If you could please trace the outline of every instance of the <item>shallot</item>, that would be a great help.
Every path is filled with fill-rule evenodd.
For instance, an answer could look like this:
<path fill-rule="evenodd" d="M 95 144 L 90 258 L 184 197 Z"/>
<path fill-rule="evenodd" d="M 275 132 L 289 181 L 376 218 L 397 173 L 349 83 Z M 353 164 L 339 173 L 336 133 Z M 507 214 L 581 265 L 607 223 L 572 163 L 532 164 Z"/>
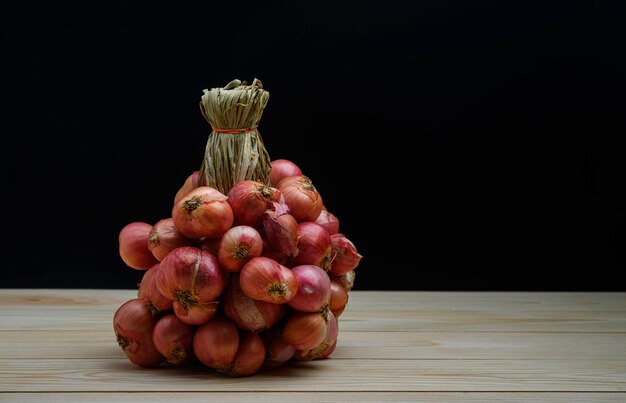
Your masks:
<path fill-rule="evenodd" d="M 253 258 L 261 255 L 263 244 L 261 236 L 258 231 L 251 227 L 245 225 L 241 225 L 230 228 L 222 237 L 218 249 L 218 259 L 222 267 L 230 272 L 239 272 L 245 264 Z"/>
<path fill-rule="evenodd" d="M 318 267 L 313 265 L 302 265 L 293 268 L 292 271 L 298 281 L 299 286 L 296 294 L 287 304 L 298 311 L 305 312 L 317 312 L 321 310 L 324 305 L 328 304 L 331 297 L 331 282 L 327 273 Z"/>
<path fill-rule="evenodd" d="M 301 169 L 294 163 L 288 160 L 284 159 L 279 159 L 271 162 L 270 182 L 273 186 L 277 186 L 277 185 L 283 178 L 291 176 L 298 176 L 302 175 Z"/>
<path fill-rule="evenodd" d="M 134 222 L 125 226 L 121 231 L 119 235 L 119 254 L 126 265 L 132 268 L 140 270 L 146 270 L 159 262 L 149 250 L 148 243 L 149 234 L 152 229 L 152 225 L 142 222 Z"/>
<path fill-rule="evenodd" d="M 320 215 L 322 208 L 322 198 L 309 178 L 301 175 L 302 176 L 292 176 L 282 179 L 277 186 L 281 192 L 290 210 L 290 214 L 294 216 L 298 222 L 309 221 L 315 221 Z"/>
<path fill-rule="evenodd" d="M 227 197 L 214 188 L 202 186 L 193 190 L 174 205 L 172 212 L 172 217 L 177 230 L 182 234 L 191 238 L 217 238 L 224 234 L 233 224 L 233 213 L 231 207 L 226 201 Z"/>
<path fill-rule="evenodd" d="M 193 356 L 192 344 L 194 331 L 193 327 L 183 322 L 175 314 L 169 314 L 160 319 L 156 324 L 153 331 L 152 338 L 155 347 L 166 359 L 170 363 L 177 366 L 189 361 Z"/>
<path fill-rule="evenodd" d="M 225 287 L 226 277 L 217 260 L 214 256 L 207 252 L 194 247 L 182 247 L 176 249 L 166 256 L 161 263 L 159 280 L 157 287 L 160 293 L 167 298 L 174 301 L 173 307 L 178 317 L 187 324 L 199 324 L 211 318 L 215 311 L 216 305 L 213 301 L 219 297 Z"/>
<path fill-rule="evenodd" d="M 156 259 L 160 261 L 173 250 L 179 247 L 191 245 L 192 241 L 188 238 L 182 235 L 176 228 L 172 218 L 168 218 L 159 221 L 154 225 L 149 234 L 148 239 L 148 247 Z"/>
<path fill-rule="evenodd" d="M 256 181 L 248 180 L 235 184 L 229 191 L 227 200 L 232 209 L 234 217 L 234 225 L 240 225 L 257 226 L 259 219 L 266 209 L 272 208 L 272 203 L 280 201 L 281 197 L 281 192 L 277 189 Z"/>
<path fill-rule="evenodd" d="M 129 360 L 138 366 L 147 367 L 153 367 L 158 365 L 165 359 L 155 347 L 152 340 L 152 336 L 153 330 L 157 322 L 157 318 L 153 315 L 144 300 L 134 299 L 123 304 L 116 312 L 113 319 L 114 329 L 118 344 L 124 351 Z"/>
<path fill-rule="evenodd" d="M 240 284 L 244 293 L 251 298 L 278 304 L 287 302 L 292 299 L 298 290 L 298 283 L 292 271 L 273 260 L 265 257 L 258 257 L 249 261 L 243 268 L 240 273 Z"/>

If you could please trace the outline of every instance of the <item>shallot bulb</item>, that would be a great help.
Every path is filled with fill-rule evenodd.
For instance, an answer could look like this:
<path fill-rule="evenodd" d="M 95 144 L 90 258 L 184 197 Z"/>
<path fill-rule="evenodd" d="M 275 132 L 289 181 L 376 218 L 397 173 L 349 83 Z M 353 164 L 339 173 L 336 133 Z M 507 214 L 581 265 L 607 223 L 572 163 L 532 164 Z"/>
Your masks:
<path fill-rule="evenodd" d="M 342 234 L 335 234 L 331 236 L 331 260 L 329 274 L 336 276 L 341 276 L 350 271 L 353 271 L 358 265 L 362 257 L 357 251 L 353 243 Z"/>
<path fill-rule="evenodd" d="M 302 176 L 292 176 L 282 179 L 277 186 L 284 197 L 286 204 L 289 206 L 290 212 L 298 222 L 309 221 L 315 221 L 320 215 L 322 208 L 322 199 L 320 195 L 309 178 L 301 175 Z"/>
<path fill-rule="evenodd" d="M 298 290 L 298 282 L 291 270 L 283 266 L 271 259 L 263 257 L 258 257 L 249 261 L 243 268 L 240 273 L 240 284 L 244 293 L 251 298 L 277 304 L 285 303 L 292 299 Z"/>
<path fill-rule="evenodd" d="M 234 324 L 226 319 L 217 317 L 202 325 L 197 329 L 193 339 L 193 350 L 196 356 L 201 362 L 210 367 L 215 369 L 225 367 L 231 364 L 236 357 L 239 346 L 239 336 L 238 331 Z"/>
<path fill-rule="evenodd" d="M 299 252 L 290 262 L 290 266 L 305 265 L 315 265 L 327 271 L 330 267 L 331 251 L 331 238 L 324 227 L 314 222 L 303 222 L 298 225 L 298 235 L 299 233 L 298 246 Z"/>
<path fill-rule="evenodd" d="M 181 199 L 191 192 L 193 190 L 198 187 L 199 171 L 194 171 L 186 180 L 181 188 L 177 192 L 174 199 L 175 204 Z M 202 180 L 200 184 L 203 186 L 205 182 Z"/>
<path fill-rule="evenodd" d="M 263 244 L 261 236 L 256 229 L 246 225 L 242 225 L 231 228 L 222 236 L 218 251 L 218 259 L 222 267 L 230 272 L 239 272 L 245 264 L 253 258 L 261 255 Z"/>
<path fill-rule="evenodd" d="M 284 159 L 279 159 L 271 162 L 270 181 L 273 187 L 278 185 L 278 184 L 283 178 L 291 176 L 298 176 L 302 175 L 301 169 L 294 163 L 288 160 Z"/>
<path fill-rule="evenodd" d="M 255 332 L 271 328 L 283 315 L 286 307 L 282 304 L 277 304 L 253 299 L 247 296 L 242 290 L 237 276 L 233 276 L 230 281 L 223 295 L 223 307 L 225 315 L 240 329 Z"/>
<path fill-rule="evenodd" d="M 355 271 L 350 271 L 340 276 L 331 276 L 331 280 L 335 281 L 342 285 L 344 289 L 348 292 L 353 288 L 356 274 Z"/>
<path fill-rule="evenodd" d="M 338 333 L 338 321 L 331 311 L 326 313 L 327 330 L 326 334 L 321 343 L 312 349 L 308 350 L 297 350 L 294 356 L 297 360 L 310 360 L 327 358 L 334 350 L 337 341 Z"/>
<path fill-rule="evenodd" d="M 269 258 L 276 261 L 282 265 L 286 265 L 288 263 L 290 256 L 275 249 L 270 246 L 266 239 L 263 239 L 263 249 L 261 255 L 263 257 Z"/>
<path fill-rule="evenodd" d="M 187 304 L 177 301 L 173 301 L 173 307 L 174 313 L 184 322 L 191 325 L 199 325 L 207 322 L 216 314 L 218 307 L 218 301 L 200 302 L 192 304 Z"/>
<path fill-rule="evenodd" d="M 160 264 L 157 264 L 145 272 L 139 285 L 138 296 L 139 299 L 143 299 L 154 316 L 164 311 L 172 309 L 172 301 L 161 294 L 158 289 L 158 285 L 160 273 Z"/>
<path fill-rule="evenodd" d="M 156 259 L 160 261 L 173 250 L 179 247 L 191 245 L 192 241 L 188 238 L 182 235 L 176 228 L 172 218 L 167 218 L 157 222 L 151 230 L 148 239 L 148 247 Z"/>
<path fill-rule="evenodd" d="M 344 287 L 339 283 L 335 281 L 330 281 L 330 302 L 329 307 L 333 314 L 338 318 L 344 310 L 347 304 L 349 298 L 348 293 Z"/>
<path fill-rule="evenodd" d="M 153 330 L 157 322 L 157 318 L 153 316 L 145 301 L 138 299 L 134 299 L 125 303 L 116 311 L 113 321 L 114 329 L 119 346 L 123 349 L 126 355 L 131 362 L 139 366 L 146 367 L 154 367 L 160 364 L 164 358 L 155 347 L 152 340 L 152 336 Z"/>
<path fill-rule="evenodd" d="M 183 247 L 173 250 L 161 263 L 159 281 L 157 285 L 159 292 L 165 297 L 174 301 L 173 307 L 178 317 L 184 322 L 190 324 L 199 324 L 211 318 L 215 312 L 216 305 L 213 301 L 220 296 L 225 287 L 226 278 L 215 257 L 209 253 L 194 247 Z"/>
<path fill-rule="evenodd" d="M 266 210 L 262 217 L 262 222 L 267 242 L 269 247 L 284 257 L 294 256 L 298 254 L 298 224 L 296 220 L 292 215 L 288 214 L 288 208 L 284 205 L 275 202 L 275 210 Z"/>
<path fill-rule="evenodd" d="M 299 286 L 296 294 L 287 304 L 298 311 L 305 312 L 317 312 L 321 310 L 324 305 L 328 304 L 331 297 L 331 283 L 328 274 L 318 267 L 313 265 L 302 265 L 293 268 L 292 271 L 298 281 Z"/>
<path fill-rule="evenodd" d="M 320 344 L 325 338 L 327 331 L 326 312 L 322 313 L 313 313 L 297 312 L 290 317 L 285 324 L 282 336 L 283 340 L 294 347 L 298 350 L 311 350 Z"/>
<path fill-rule="evenodd" d="M 227 201 L 227 197 L 214 188 L 202 186 L 193 190 L 174 205 L 172 212 L 172 217 L 177 230 L 182 234 L 190 238 L 216 238 L 221 236 L 232 226 L 233 220 L 233 213 L 231 208 Z"/>
<path fill-rule="evenodd" d="M 232 209 L 234 217 L 234 225 L 246 225 L 256 227 L 261 216 L 267 209 L 272 208 L 272 203 L 280 201 L 281 197 L 281 193 L 275 188 L 267 186 L 260 182 L 250 180 L 246 180 L 238 183 L 233 186 L 228 193 L 228 202 Z"/>
<path fill-rule="evenodd" d="M 284 341 L 282 337 L 282 329 L 273 328 L 262 333 L 261 336 L 265 345 L 266 355 L 264 364 L 264 368 L 276 368 L 282 365 L 293 357 L 296 351 L 295 347 Z"/>
<path fill-rule="evenodd" d="M 216 370 L 224 375 L 236 377 L 249 376 L 257 372 L 262 366 L 266 356 L 265 347 L 263 342 L 259 335 L 251 333 L 244 333 L 239 338 L 239 343 L 237 353 L 233 361 L 227 365 L 217 366 Z"/>
<path fill-rule="evenodd" d="M 149 234 L 152 229 L 152 225 L 142 222 L 134 222 L 125 226 L 121 231 L 119 235 L 119 254 L 126 265 L 132 268 L 140 270 L 146 270 L 155 265 L 158 261 L 149 250 L 148 243 Z"/>
<path fill-rule="evenodd" d="M 337 217 L 327 211 L 327 210 L 323 209 L 315 222 L 321 225 L 326 228 L 330 235 L 338 233 L 339 229 L 339 221 Z"/>
<path fill-rule="evenodd" d="M 152 338 L 155 347 L 166 359 L 170 363 L 177 366 L 189 361 L 193 356 L 192 346 L 194 331 L 193 327 L 183 322 L 175 314 L 171 314 L 165 316 L 158 321 L 155 326 L 153 331 Z"/>
<path fill-rule="evenodd" d="M 218 256 L 219 249 L 222 237 L 218 237 L 220 238 L 202 238 L 198 243 L 198 247 L 202 250 L 206 251 L 215 256 Z"/>

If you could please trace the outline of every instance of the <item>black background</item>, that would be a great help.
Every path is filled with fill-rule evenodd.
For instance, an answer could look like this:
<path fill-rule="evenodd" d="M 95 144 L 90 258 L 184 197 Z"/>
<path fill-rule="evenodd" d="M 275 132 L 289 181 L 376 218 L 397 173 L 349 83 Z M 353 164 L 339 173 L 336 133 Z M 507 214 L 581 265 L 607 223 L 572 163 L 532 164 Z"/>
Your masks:
<path fill-rule="evenodd" d="M 199 112 L 198 103 L 203 88 L 222 86 L 234 78 L 260 78 L 272 96 L 259 127 L 272 158 L 291 158 L 313 179 L 329 209 L 340 218 L 342 229 L 365 256 L 357 272 L 357 289 L 474 290 L 626 290 L 618 275 L 625 267 L 625 150 L 620 142 L 625 133 L 624 7 L 619 2 L 543 1 L 536 5 L 526 2 L 440 0 L 409 2 L 258 2 L 254 4 L 208 2 L 198 5 L 103 1 L 28 3 L 4 7 L 1 17 L 2 77 L 2 205 L 4 228 L 0 287 L 133 288 L 142 274 L 125 266 L 117 254 L 117 233 L 128 221 L 154 222 L 170 214 L 173 195 L 190 172 L 199 168 L 209 128 Z"/>

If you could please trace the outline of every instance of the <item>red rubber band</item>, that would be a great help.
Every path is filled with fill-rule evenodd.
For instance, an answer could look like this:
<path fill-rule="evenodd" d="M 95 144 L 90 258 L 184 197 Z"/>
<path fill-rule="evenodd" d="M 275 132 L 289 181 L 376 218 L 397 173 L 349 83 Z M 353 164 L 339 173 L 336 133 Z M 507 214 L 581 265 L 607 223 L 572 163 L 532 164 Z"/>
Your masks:
<path fill-rule="evenodd" d="M 256 129 L 256 127 L 249 127 L 247 128 L 226 129 L 215 128 L 211 128 L 213 132 L 222 133 L 237 134 L 241 134 L 252 131 Z"/>

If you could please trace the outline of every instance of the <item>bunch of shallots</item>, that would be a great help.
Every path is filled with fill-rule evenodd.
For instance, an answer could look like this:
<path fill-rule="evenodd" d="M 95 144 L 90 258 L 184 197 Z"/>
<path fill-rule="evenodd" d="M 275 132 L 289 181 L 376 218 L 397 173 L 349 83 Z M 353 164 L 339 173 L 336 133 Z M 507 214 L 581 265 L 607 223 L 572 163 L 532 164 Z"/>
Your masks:
<path fill-rule="evenodd" d="M 335 350 L 338 334 L 338 320 L 348 301 L 348 294 L 354 283 L 354 270 L 362 259 L 352 242 L 339 232 L 339 220 L 325 209 L 320 195 L 309 178 L 291 161 L 277 160 L 271 163 L 270 186 L 252 180 L 236 183 L 226 195 L 213 188 L 201 185 L 197 171 L 190 176 L 176 195 L 171 216 L 152 225 L 135 221 L 123 228 L 119 237 L 121 257 L 128 266 L 145 272 L 136 298 L 124 303 L 114 315 L 114 328 L 118 343 L 132 363 L 146 368 L 164 364 L 177 366 L 196 361 L 229 376 L 250 376 L 262 368 L 275 368 L 292 359 L 309 360 L 326 358 Z"/>

